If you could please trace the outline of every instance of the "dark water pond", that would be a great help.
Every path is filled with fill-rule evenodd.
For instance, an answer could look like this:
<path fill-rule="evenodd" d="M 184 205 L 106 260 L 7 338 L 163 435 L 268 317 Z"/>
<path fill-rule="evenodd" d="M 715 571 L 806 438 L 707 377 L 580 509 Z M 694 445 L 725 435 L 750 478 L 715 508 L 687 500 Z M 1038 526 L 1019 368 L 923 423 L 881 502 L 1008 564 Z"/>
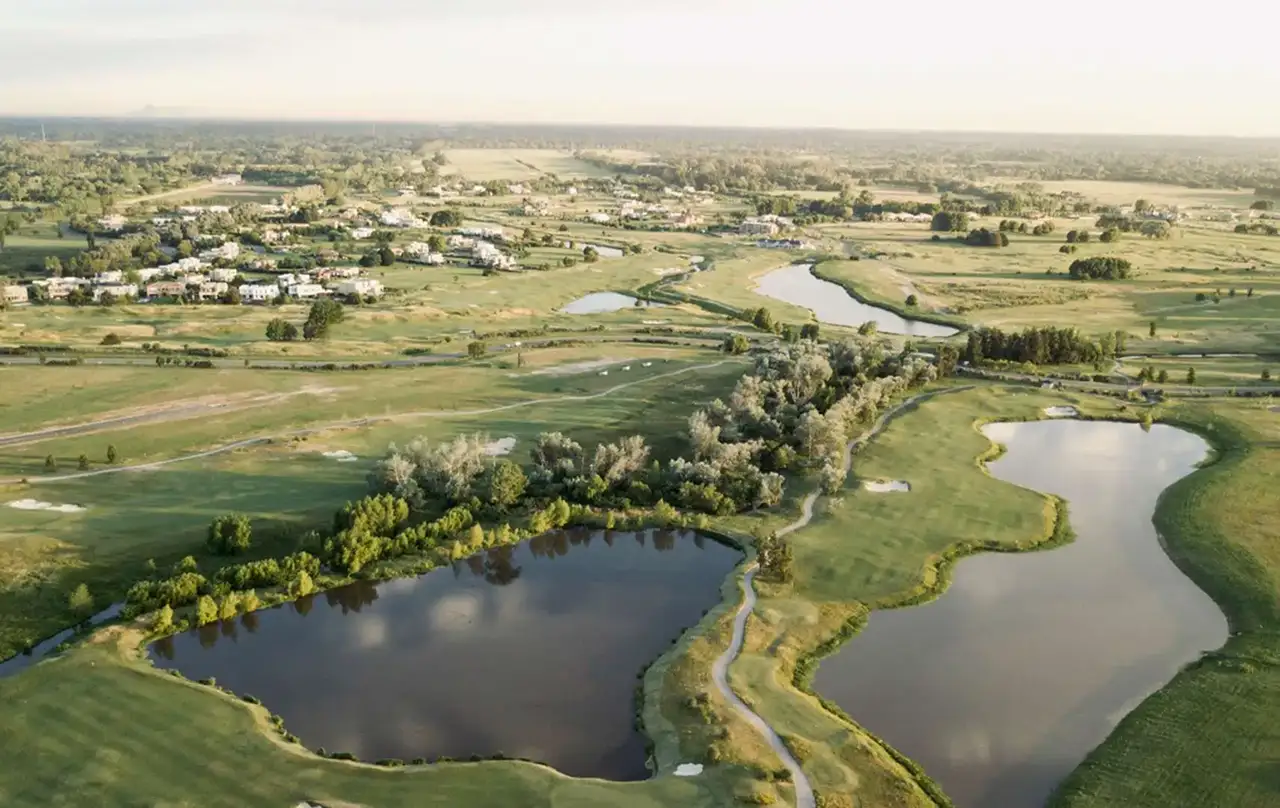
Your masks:
<path fill-rule="evenodd" d="M 649 307 L 661 305 L 616 292 L 599 292 L 586 295 L 564 306 L 561 311 L 568 314 L 589 314 L 610 312 L 641 307 Z"/>
<path fill-rule="evenodd" d="M 1151 521 L 1160 491 L 1192 471 L 1208 450 L 1200 437 L 1170 427 L 1079 421 L 990 424 L 983 432 L 1009 449 L 989 470 L 1000 479 L 1067 498 L 1077 541 L 1057 549 L 1036 553 L 976 556 L 959 561 L 950 587 L 938 600 L 916 607 L 873 613 L 865 629 L 818 669 L 814 686 L 871 731 L 920 763 L 961 808 L 1027 808 L 1043 805 L 1051 791 L 1144 698 L 1168 682 L 1182 665 L 1226 642 L 1227 624 L 1217 605 L 1176 568 L 1162 549 Z"/>
<path fill-rule="evenodd" d="M 821 323 L 855 327 L 867 322 L 875 322 L 878 330 L 882 332 L 928 338 L 950 336 L 957 333 L 957 329 L 929 322 L 904 318 L 891 311 L 858 301 L 841 286 L 813 276 L 807 263 L 780 268 L 758 279 L 756 292 L 787 303 L 811 309 Z"/>
<path fill-rule="evenodd" d="M 669 647 L 671 640 L 719 601 L 720 583 L 741 558 L 738 552 L 694 534 L 668 531 L 622 532 L 572 531 L 547 534 L 513 547 L 498 549 L 422 576 L 374 584 L 360 583 L 157 642 L 151 648 L 158 667 L 178 669 L 191 680 L 215 676 L 220 686 L 259 697 L 307 747 L 354 753 L 363 760 L 487 756 L 498 752 L 545 762 L 568 774 L 630 781 L 647 777 L 643 737 L 633 729 L 633 694 L 639 670 Z"/>
<path fill-rule="evenodd" d="M 37 663 L 51 654 L 63 643 L 77 637 L 77 629 L 73 627 L 62 631 L 32 646 L 28 652 L 21 653 L 0 662 L 0 678 L 11 676 Z M 123 609 L 124 603 L 117 603 L 94 615 L 84 622 L 87 627 L 97 626 L 117 617 Z"/>

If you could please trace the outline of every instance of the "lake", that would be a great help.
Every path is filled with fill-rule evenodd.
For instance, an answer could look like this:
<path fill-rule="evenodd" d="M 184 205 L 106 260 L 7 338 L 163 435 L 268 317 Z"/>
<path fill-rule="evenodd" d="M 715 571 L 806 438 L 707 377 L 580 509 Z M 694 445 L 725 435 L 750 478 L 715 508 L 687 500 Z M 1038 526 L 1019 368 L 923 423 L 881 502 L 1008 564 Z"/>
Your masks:
<path fill-rule="evenodd" d="M 422 576 L 377 583 L 364 582 L 159 641 L 151 647 L 157 667 L 178 669 L 191 680 L 214 676 L 220 686 L 259 697 L 307 747 L 355 753 L 361 760 L 488 756 L 498 752 L 544 762 L 569 775 L 631 780 L 646 778 L 644 739 L 633 727 L 633 693 L 640 670 L 666 650 L 674 638 L 720 601 L 720 584 L 742 557 L 738 552 L 696 534 L 675 531 L 611 532 L 577 530 L 550 533 L 511 547 L 497 549 Z"/>
<path fill-rule="evenodd" d="M 807 264 L 797 264 L 775 270 L 758 279 L 755 292 L 788 303 L 810 309 L 821 323 L 854 327 L 874 321 L 880 332 L 926 338 L 946 337 L 958 333 L 958 329 L 929 322 L 904 318 L 889 310 L 861 302 L 852 296 L 840 285 L 815 277 Z"/>
<path fill-rule="evenodd" d="M 571 302 L 560 309 L 561 313 L 574 314 L 590 314 L 610 312 L 634 308 L 654 307 L 662 305 L 616 292 L 598 292 L 589 294 Z"/>
<path fill-rule="evenodd" d="M 1227 622 L 1215 603 L 1179 571 L 1164 552 L 1151 521 L 1159 493 L 1205 458 L 1208 446 L 1196 435 L 1159 424 L 1146 433 L 1136 424 L 1060 421 L 991 424 L 982 431 L 1009 451 L 988 467 L 996 478 L 1066 498 L 1076 541 L 1044 552 L 976 555 L 958 562 L 952 584 L 938 600 L 915 607 L 873 613 L 864 629 L 818 668 L 814 686 L 871 731 L 921 764 L 961 808 L 1031 808 L 1043 805 L 1051 791 L 1144 698 L 1167 683 L 1184 664 L 1227 641 Z"/>

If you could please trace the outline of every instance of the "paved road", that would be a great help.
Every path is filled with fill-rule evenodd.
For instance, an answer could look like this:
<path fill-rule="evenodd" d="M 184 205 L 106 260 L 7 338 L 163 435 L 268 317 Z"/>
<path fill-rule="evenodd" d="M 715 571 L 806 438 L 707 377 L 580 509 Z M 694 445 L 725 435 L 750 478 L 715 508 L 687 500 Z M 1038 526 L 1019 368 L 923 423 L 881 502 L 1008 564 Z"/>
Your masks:
<path fill-rule="evenodd" d="M 1243 384 L 1235 386 L 1194 386 L 1174 384 L 1159 384 L 1149 383 L 1145 388 L 1135 383 L 1131 384 L 1087 381 L 1040 376 L 1009 372 L 984 370 L 970 367 L 957 367 L 957 374 L 998 381 L 1005 381 L 1038 385 L 1049 381 L 1064 389 L 1084 391 L 1097 390 L 1124 392 L 1131 390 L 1161 390 L 1166 396 L 1181 397 L 1203 397 L 1231 395 L 1236 392 L 1247 392 L 1257 395 L 1280 395 L 1280 384 L 1263 385 L 1255 384 Z"/>
<path fill-rule="evenodd" d="M 430 418 L 464 417 L 490 414 L 543 404 L 590 401 L 607 397 L 629 388 L 666 378 L 740 362 L 734 359 L 724 359 L 716 362 L 690 366 L 616 385 L 600 392 L 588 394 L 571 394 L 528 400 L 492 407 L 470 410 L 429 410 L 359 418 L 285 432 L 277 436 L 262 436 L 246 439 L 200 452 L 153 462 L 59 475 L 27 478 L 27 482 L 34 484 L 63 481 L 124 472 L 152 470 L 176 463 L 207 457 L 266 442 L 275 438 L 286 438 L 309 435 L 336 428 L 360 426 L 389 421 Z M 10 478 L 1 482 L 14 482 L 18 478 Z"/>

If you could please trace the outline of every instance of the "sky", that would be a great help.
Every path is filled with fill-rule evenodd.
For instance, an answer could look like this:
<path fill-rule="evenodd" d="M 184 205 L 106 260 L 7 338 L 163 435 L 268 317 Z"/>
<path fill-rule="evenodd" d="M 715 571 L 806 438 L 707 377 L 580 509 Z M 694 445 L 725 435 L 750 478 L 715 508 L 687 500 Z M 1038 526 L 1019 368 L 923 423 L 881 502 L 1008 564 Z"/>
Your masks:
<path fill-rule="evenodd" d="M 1228 6 L 1079 0 L 1059 4 L 1004 0 L 865 2 L 854 0 L 229 0 L 195 3 L 161 0 L 0 0 L 0 115 L 131 115 L 149 106 L 211 117 L 362 119 L 449 122 L 547 122 L 679 125 L 1280 136 L 1280 60 L 1272 57 L 1280 10 L 1275 0 L 1238 0 Z"/>

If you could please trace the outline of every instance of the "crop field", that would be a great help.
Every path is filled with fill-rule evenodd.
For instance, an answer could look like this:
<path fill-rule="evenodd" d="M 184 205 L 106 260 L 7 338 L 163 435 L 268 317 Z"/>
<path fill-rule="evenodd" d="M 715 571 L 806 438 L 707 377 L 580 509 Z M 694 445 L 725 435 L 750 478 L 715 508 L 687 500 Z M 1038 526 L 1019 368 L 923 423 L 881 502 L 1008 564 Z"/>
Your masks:
<path fill-rule="evenodd" d="M 455 174 L 474 181 L 505 180 L 514 181 L 529 180 L 548 174 L 554 174 L 563 179 L 610 176 L 608 172 L 574 157 L 571 153 L 547 149 L 448 149 L 445 153 L 449 163 L 443 168 L 446 173 Z"/>
<path fill-rule="evenodd" d="M 1046 193 L 1074 192 L 1104 204 L 1117 205 L 1132 205 L 1137 199 L 1145 199 L 1155 204 L 1177 205 L 1183 207 L 1221 207 L 1246 208 L 1256 198 L 1250 190 L 1207 189 L 1155 183 L 1119 182 L 1096 180 L 1072 180 L 1068 181 L 1037 181 Z"/>
<path fill-rule="evenodd" d="M 38 275 L 44 273 L 44 261 L 47 256 L 55 256 L 64 261 L 81 251 L 84 245 L 84 241 L 74 236 L 61 239 L 57 237 L 57 225 L 50 223 L 40 223 L 24 227 L 16 234 L 7 237 L 5 247 L 0 252 L 0 276 Z M 5 316 L 0 313 L 0 321 Z"/>

